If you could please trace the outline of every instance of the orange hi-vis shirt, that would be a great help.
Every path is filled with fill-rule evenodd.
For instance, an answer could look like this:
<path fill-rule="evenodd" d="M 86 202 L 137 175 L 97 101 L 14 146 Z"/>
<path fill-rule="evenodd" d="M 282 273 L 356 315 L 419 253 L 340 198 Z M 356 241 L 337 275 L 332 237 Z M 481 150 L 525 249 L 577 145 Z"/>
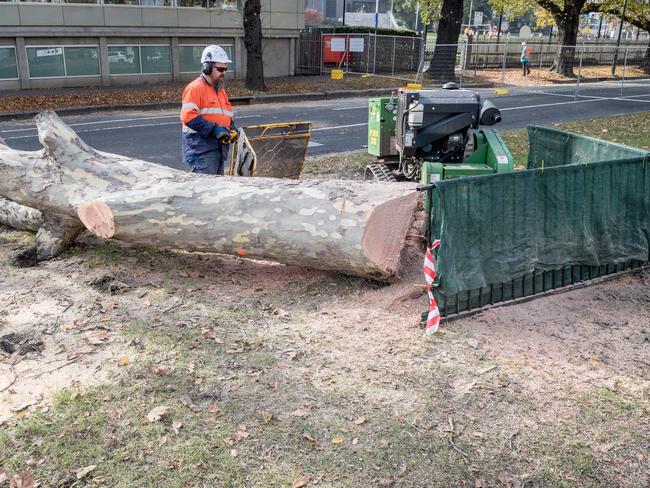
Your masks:
<path fill-rule="evenodd" d="M 216 88 L 207 82 L 204 77 L 200 76 L 188 84 L 183 91 L 180 118 L 183 125 L 182 130 L 183 155 L 206 153 L 204 152 L 220 149 L 221 144 L 217 140 L 213 132 L 215 126 L 222 126 L 228 129 L 231 128 L 234 114 L 226 92 L 223 88 Z"/>

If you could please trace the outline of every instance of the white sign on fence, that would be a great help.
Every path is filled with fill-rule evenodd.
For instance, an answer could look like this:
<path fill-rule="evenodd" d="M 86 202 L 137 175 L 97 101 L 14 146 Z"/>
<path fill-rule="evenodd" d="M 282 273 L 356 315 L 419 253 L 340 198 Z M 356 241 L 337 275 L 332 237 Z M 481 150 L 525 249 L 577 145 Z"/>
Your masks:
<path fill-rule="evenodd" d="M 364 52 L 364 38 L 350 38 L 349 43 L 349 48 L 351 52 Z"/>
<path fill-rule="evenodd" d="M 532 36 L 532 32 L 529 26 L 525 25 L 520 28 L 519 35 L 519 37 L 523 39 L 528 39 Z"/>
<path fill-rule="evenodd" d="M 345 38 L 332 37 L 331 42 L 331 51 L 334 52 L 344 52 L 345 50 Z"/>
<path fill-rule="evenodd" d="M 478 26 L 482 24 L 483 22 L 483 12 L 479 11 L 475 11 L 474 14 L 474 25 Z"/>

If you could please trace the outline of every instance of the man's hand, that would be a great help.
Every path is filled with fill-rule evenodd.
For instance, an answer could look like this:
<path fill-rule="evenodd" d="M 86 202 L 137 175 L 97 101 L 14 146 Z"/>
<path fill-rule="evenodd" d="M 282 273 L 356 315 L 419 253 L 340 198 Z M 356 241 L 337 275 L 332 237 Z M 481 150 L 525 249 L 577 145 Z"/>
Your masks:
<path fill-rule="evenodd" d="M 230 131 L 226 128 L 222 126 L 215 126 L 213 130 L 213 132 L 218 141 L 224 144 L 226 144 L 230 142 Z"/>
<path fill-rule="evenodd" d="M 234 129 L 231 129 L 229 135 L 229 141 L 232 143 L 236 142 L 238 138 L 238 131 Z"/>

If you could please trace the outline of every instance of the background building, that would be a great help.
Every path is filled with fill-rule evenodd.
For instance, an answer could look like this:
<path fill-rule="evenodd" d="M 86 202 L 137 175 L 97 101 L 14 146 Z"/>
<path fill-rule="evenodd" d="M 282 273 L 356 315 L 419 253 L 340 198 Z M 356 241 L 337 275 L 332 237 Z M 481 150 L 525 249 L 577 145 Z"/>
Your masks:
<path fill-rule="evenodd" d="M 200 68 L 200 53 L 207 44 L 219 44 L 228 52 L 234 63 L 228 77 L 244 78 L 246 68 L 246 52 L 243 40 L 242 8 L 236 0 L 205 3 L 200 0 L 67 0 L 63 3 L 4 2 L 0 0 L 0 89 L 18 89 L 73 86 L 120 85 L 185 81 L 195 77 Z M 304 0 L 262 0 L 265 77 L 294 75 L 296 39 L 304 24 Z"/>

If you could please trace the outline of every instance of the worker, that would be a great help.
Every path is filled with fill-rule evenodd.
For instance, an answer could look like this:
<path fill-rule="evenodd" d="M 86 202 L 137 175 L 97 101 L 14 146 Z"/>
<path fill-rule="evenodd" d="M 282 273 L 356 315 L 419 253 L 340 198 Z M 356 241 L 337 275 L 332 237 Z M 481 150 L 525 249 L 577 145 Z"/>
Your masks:
<path fill-rule="evenodd" d="M 530 49 L 527 45 L 526 41 L 523 41 L 521 45 L 522 45 L 521 57 L 520 59 L 522 64 L 523 72 L 523 76 L 527 76 L 530 72 L 529 62 L 530 54 Z"/>
<path fill-rule="evenodd" d="M 223 48 L 216 45 L 210 45 L 203 50 L 201 58 L 201 75 L 186 86 L 183 92 L 180 118 L 182 123 L 182 145 L 183 159 L 190 167 L 192 172 L 196 173 L 224 175 L 224 166 L 228 158 L 229 145 L 237 139 L 237 131 L 233 121 L 233 111 L 225 90 L 222 85 L 227 71 L 227 65 L 231 62 Z"/>

